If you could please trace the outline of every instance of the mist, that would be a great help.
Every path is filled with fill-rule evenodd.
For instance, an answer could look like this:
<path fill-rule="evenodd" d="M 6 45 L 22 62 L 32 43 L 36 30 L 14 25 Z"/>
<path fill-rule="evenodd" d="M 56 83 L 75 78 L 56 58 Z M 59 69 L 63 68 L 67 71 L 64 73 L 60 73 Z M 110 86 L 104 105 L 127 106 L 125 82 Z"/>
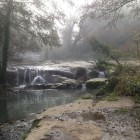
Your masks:
<path fill-rule="evenodd" d="M 61 6 L 62 10 L 65 14 L 65 17 L 63 21 L 63 24 L 58 24 L 57 26 L 60 39 L 61 45 L 60 47 L 50 47 L 49 45 L 41 46 L 41 44 L 38 44 L 38 48 L 41 48 L 35 52 L 35 51 L 32 52 L 31 50 L 24 53 L 19 53 L 18 57 L 22 59 L 24 61 L 35 61 L 58 60 L 77 60 L 81 59 L 86 60 L 92 60 L 93 58 L 93 54 L 92 47 L 86 41 L 82 39 L 77 42 L 75 46 L 74 43 L 79 32 L 82 31 L 83 38 L 84 38 L 90 34 L 100 42 L 106 44 L 115 48 L 120 48 L 128 45 L 133 43 L 133 37 L 135 33 L 139 28 L 140 27 L 139 23 L 139 19 L 131 17 L 127 15 L 127 9 L 126 12 L 126 16 L 117 20 L 117 21 L 114 26 L 109 27 L 108 23 L 110 19 L 105 20 L 101 18 L 102 19 L 96 20 L 94 21 L 90 19 L 86 22 L 86 26 L 81 29 L 79 28 L 80 18 L 80 10 L 74 2 L 66 1 L 64 2 L 64 6 L 65 7 Z M 66 7 L 70 7 L 67 10 Z"/>

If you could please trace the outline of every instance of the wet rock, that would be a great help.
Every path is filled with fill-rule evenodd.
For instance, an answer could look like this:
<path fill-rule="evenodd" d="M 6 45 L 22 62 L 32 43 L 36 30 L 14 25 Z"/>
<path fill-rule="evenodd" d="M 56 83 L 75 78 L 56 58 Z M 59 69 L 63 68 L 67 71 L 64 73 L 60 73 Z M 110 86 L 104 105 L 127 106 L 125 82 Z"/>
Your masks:
<path fill-rule="evenodd" d="M 103 78 L 94 78 L 96 79 L 91 79 L 86 82 L 86 88 L 91 89 L 96 89 L 106 84 L 107 79 Z"/>
<path fill-rule="evenodd" d="M 51 83 L 61 83 L 67 80 L 70 80 L 70 78 L 65 77 L 58 75 L 52 75 L 51 78 Z"/>
<path fill-rule="evenodd" d="M 88 77 L 89 79 L 94 78 L 98 78 L 99 72 L 98 70 L 92 70 L 92 71 L 88 73 Z"/>
<path fill-rule="evenodd" d="M 82 88 L 82 85 L 76 81 L 74 80 L 67 80 L 64 82 L 55 84 L 55 88 L 58 89 L 77 89 Z"/>
<path fill-rule="evenodd" d="M 6 79 L 8 84 L 12 86 L 15 86 L 17 82 L 17 71 L 15 70 L 9 70 L 7 71 L 7 75 Z"/>
<path fill-rule="evenodd" d="M 45 89 L 54 89 L 55 88 L 54 84 L 49 84 L 45 85 L 32 85 L 26 86 L 26 89 L 38 89 L 36 90 Z"/>
<path fill-rule="evenodd" d="M 75 78 L 77 80 L 86 81 L 87 79 L 87 72 L 86 68 L 81 67 L 77 67 L 76 69 Z"/>
<path fill-rule="evenodd" d="M 71 78 L 69 79 L 74 79 L 74 74 L 71 72 L 59 70 L 46 70 L 45 73 L 51 75 L 58 75 L 64 77 Z"/>

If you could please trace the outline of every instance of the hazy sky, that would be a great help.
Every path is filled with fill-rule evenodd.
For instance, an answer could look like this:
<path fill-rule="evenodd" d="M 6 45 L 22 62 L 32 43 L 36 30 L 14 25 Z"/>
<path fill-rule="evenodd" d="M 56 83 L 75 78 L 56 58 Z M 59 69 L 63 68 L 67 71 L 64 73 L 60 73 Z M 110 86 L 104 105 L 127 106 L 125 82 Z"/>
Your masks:
<path fill-rule="evenodd" d="M 79 9 L 81 6 L 86 4 L 87 3 L 91 3 L 89 2 L 94 0 L 59 0 L 59 3 L 58 0 L 53 0 L 55 1 L 56 1 L 56 2 L 58 5 L 59 6 L 64 10 L 65 14 L 69 17 L 74 16 L 78 16 L 79 12 L 78 14 Z"/>

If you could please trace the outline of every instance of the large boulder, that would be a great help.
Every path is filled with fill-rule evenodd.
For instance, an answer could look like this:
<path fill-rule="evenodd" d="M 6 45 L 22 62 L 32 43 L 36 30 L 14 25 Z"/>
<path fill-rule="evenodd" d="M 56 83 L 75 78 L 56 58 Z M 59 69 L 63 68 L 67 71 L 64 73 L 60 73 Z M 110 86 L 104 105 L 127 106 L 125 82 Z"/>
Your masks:
<path fill-rule="evenodd" d="M 82 88 L 82 84 L 76 81 L 76 80 L 71 79 L 67 79 L 61 83 L 51 83 L 46 85 L 42 84 L 41 86 L 41 84 L 37 85 L 29 85 L 24 88 L 27 89 L 78 89 Z"/>
<path fill-rule="evenodd" d="M 45 89 L 54 89 L 54 87 L 55 89 L 54 84 L 48 84 L 46 85 L 29 85 L 24 88 L 27 89 L 34 89 L 38 90 Z"/>
<path fill-rule="evenodd" d="M 94 78 L 98 78 L 99 74 L 99 71 L 95 69 L 96 70 L 92 70 L 88 73 L 88 77 L 89 79 Z"/>
<path fill-rule="evenodd" d="M 82 87 L 81 83 L 80 83 L 75 80 L 70 79 L 66 80 L 64 82 L 55 84 L 55 88 L 58 89 L 77 89 L 82 88 Z"/>
<path fill-rule="evenodd" d="M 46 80 L 50 83 L 61 83 L 67 80 L 69 80 L 69 78 L 58 75 L 51 75 L 51 79 L 48 79 L 51 81 Z"/>
<path fill-rule="evenodd" d="M 75 74 L 75 78 L 76 80 L 85 81 L 87 80 L 87 72 L 86 68 L 81 67 L 77 67 L 76 70 Z"/>
<path fill-rule="evenodd" d="M 58 75 L 64 77 L 71 78 L 69 79 L 74 79 L 74 74 L 72 72 L 60 70 L 47 70 L 46 69 L 45 74 L 54 75 Z"/>
<path fill-rule="evenodd" d="M 89 89 L 96 89 L 106 84 L 107 80 L 106 78 L 93 78 L 95 79 L 91 79 L 87 81 L 86 82 L 86 88 Z"/>

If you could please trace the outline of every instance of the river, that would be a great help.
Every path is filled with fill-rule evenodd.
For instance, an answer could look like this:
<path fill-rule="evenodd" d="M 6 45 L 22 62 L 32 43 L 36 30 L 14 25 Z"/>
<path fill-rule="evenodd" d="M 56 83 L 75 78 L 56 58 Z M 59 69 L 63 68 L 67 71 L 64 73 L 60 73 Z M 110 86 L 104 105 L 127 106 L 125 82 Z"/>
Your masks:
<path fill-rule="evenodd" d="M 16 93 L 9 91 L 5 94 L 7 94 L 7 96 L 1 96 L 0 99 L 0 122 L 12 121 L 25 119 L 26 118 L 34 113 L 38 113 L 43 111 L 45 109 L 55 106 L 65 104 L 72 102 L 77 99 L 82 95 L 83 95 L 85 91 L 79 90 L 26 90 L 24 91 L 16 92 Z"/>

